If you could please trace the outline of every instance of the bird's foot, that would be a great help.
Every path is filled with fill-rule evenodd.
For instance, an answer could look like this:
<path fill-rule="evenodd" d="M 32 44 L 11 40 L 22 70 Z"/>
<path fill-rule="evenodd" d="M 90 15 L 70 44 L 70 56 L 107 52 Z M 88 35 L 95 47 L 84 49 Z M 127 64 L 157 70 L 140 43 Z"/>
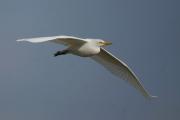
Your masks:
<path fill-rule="evenodd" d="M 61 55 L 64 55 L 68 53 L 68 50 L 65 50 L 61 51 L 57 51 L 54 55 L 54 57 Z"/>
<path fill-rule="evenodd" d="M 61 55 L 61 52 L 60 51 L 56 51 L 58 52 L 54 53 L 54 57 L 59 56 L 57 55 Z"/>

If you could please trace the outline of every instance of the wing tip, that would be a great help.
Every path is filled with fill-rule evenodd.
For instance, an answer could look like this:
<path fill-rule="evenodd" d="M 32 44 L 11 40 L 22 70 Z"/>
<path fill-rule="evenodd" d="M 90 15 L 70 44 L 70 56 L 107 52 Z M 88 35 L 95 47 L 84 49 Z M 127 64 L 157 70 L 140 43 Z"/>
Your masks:
<path fill-rule="evenodd" d="M 15 40 L 18 42 L 25 41 L 25 39 L 17 39 L 19 40 Z"/>
<path fill-rule="evenodd" d="M 148 95 L 148 96 L 145 97 L 150 100 L 155 99 L 157 99 L 159 97 L 157 96 Z"/>

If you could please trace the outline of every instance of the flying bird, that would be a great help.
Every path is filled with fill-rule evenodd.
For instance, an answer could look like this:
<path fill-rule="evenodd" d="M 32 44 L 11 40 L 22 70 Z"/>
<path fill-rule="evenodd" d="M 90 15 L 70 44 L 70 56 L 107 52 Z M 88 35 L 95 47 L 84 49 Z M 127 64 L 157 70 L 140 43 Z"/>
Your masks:
<path fill-rule="evenodd" d="M 56 56 L 70 54 L 76 55 L 82 57 L 89 57 L 91 58 L 103 66 L 113 74 L 118 77 L 126 81 L 127 81 L 138 90 L 142 93 L 141 94 L 147 98 L 153 98 L 157 96 L 151 96 L 148 92 L 143 86 L 138 79 L 138 78 L 135 74 L 123 61 L 119 59 L 109 52 L 102 47 L 104 47 L 112 44 L 113 43 L 109 42 L 99 39 L 92 39 L 86 38 L 86 39 L 70 36 L 54 36 L 50 37 L 42 37 L 36 38 L 20 39 L 16 41 L 26 41 L 34 43 L 51 42 L 65 45 L 67 48 L 63 50 L 59 51 L 58 51 L 53 55 Z"/>

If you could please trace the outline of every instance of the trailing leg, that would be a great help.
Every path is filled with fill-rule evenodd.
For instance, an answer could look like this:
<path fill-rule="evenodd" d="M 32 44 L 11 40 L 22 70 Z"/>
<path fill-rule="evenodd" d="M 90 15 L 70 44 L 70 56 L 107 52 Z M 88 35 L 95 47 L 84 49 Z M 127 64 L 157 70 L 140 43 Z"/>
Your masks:
<path fill-rule="evenodd" d="M 68 53 L 70 51 L 68 50 L 63 50 L 61 51 L 57 51 L 54 55 L 54 57 L 61 55 L 64 55 Z"/>

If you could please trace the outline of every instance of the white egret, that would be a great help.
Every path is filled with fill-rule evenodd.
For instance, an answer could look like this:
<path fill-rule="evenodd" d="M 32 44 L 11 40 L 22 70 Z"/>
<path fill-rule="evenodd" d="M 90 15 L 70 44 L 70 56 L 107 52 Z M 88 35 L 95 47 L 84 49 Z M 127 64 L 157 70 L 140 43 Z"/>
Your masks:
<path fill-rule="evenodd" d="M 54 55 L 55 56 L 68 54 L 72 54 L 83 57 L 90 57 L 94 60 L 102 65 L 108 70 L 115 75 L 127 81 L 133 86 L 141 92 L 142 94 L 143 95 L 148 98 L 152 98 L 156 96 L 151 96 L 147 91 L 142 85 L 133 71 L 123 62 L 119 59 L 103 48 L 102 47 L 109 45 L 111 45 L 111 42 L 109 42 L 99 39 L 86 39 L 70 36 L 54 36 L 50 37 L 43 37 L 35 38 L 21 39 L 16 41 L 26 41 L 34 43 L 48 42 L 52 42 L 65 45 L 66 46 L 68 46 L 67 49 L 61 51 L 57 51 Z"/>

